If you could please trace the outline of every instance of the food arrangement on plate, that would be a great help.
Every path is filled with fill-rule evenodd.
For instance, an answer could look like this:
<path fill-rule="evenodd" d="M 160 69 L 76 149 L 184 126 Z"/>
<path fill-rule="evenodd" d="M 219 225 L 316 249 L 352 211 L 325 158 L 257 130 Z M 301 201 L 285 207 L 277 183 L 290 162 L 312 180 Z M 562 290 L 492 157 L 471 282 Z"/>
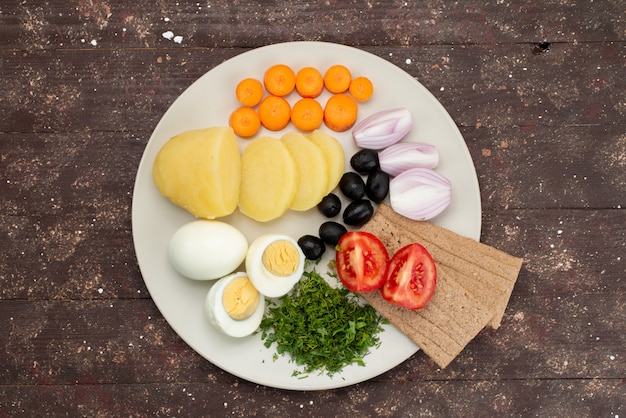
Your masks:
<path fill-rule="evenodd" d="M 416 142 L 401 142 L 414 126 L 410 109 L 399 107 L 375 111 L 358 122 L 359 104 L 372 98 L 375 86 L 366 76 L 353 77 L 345 65 L 331 65 L 324 74 L 309 65 L 295 72 L 286 64 L 274 64 L 265 71 L 263 81 L 248 77 L 232 88 L 241 106 L 231 113 L 227 125 L 185 131 L 170 138 L 157 152 L 152 169 L 153 182 L 164 197 L 199 218 L 180 227 L 169 240 L 168 255 L 172 267 L 186 279 L 215 281 L 206 295 L 203 313 L 217 330 L 235 339 L 260 332 L 267 348 L 276 343 L 277 355 L 286 354 L 304 368 L 304 374 L 314 372 L 334 374 L 350 363 L 365 364 L 364 356 L 380 343 L 381 322 L 389 321 L 421 347 L 439 365 L 444 368 L 485 325 L 497 327 L 511 291 L 522 261 L 436 226 L 423 237 L 422 226 L 446 210 L 452 199 L 452 182 L 436 171 L 440 156 L 435 145 Z M 250 244 L 238 229 L 220 220 L 236 211 L 259 223 L 269 223 L 292 211 L 318 211 L 329 219 L 320 225 L 319 234 L 296 237 L 280 233 L 264 234 Z M 450 267 L 465 263 L 486 288 L 495 288 L 491 302 L 472 294 L 463 282 L 465 274 Z M 348 158 L 353 171 L 344 172 L 345 152 L 340 142 L 322 129 L 322 125 L 333 132 L 350 132 L 358 151 Z M 328 249 L 335 252 L 328 277 L 340 279 L 330 286 L 315 270 L 315 264 Z M 291 122 L 295 128 L 277 137 L 256 134 L 262 126 L 269 131 L 283 131 Z M 476 253 L 494 260 L 486 269 L 470 260 Z M 324 106 L 316 100 L 324 89 L 331 93 Z M 337 348 L 346 356 L 321 351 L 321 345 Z M 463 245 L 463 251 L 438 251 L 451 245 Z M 295 92 L 300 96 L 293 106 L 284 98 Z M 497 301 L 497 313 L 487 304 Z M 342 223 L 333 219 L 342 213 Z"/>
<path fill-rule="evenodd" d="M 481 227 L 480 191 L 472 159 L 457 126 L 434 96 L 417 80 L 387 60 L 358 49 L 326 42 L 290 42 L 257 48 L 224 61 L 199 78 L 172 103 L 152 133 L 139 164 L 133 194 L 132 219 L 133 237 L 138 263 L 150 296 L 171 327 L 192 349 L 223 370 L 250 381 L 277 388 L 311 390 L 329 389 L 358 383 L 388 371 L 421 349 L 443 368 L 486 325 L 497 328 L 517 274 L 510 258 L 501 258 L 477 246 Z M 366 75 L 372 86 L 359 87 L 369 100 L 356 100 L 357 121 L 345 131 L 334 131 L 323 121 L 316 129 L 320 108 L 300 120 L 305 126 L 290 120 L 280 132 L 261 125 L 253 136 L 236 135 L 229 122 L 235 110 L 242 107 L 258 115 L 259 103 L 254 91 L 261 84 L 261 96 L 267 93 L 262 81 L 263 71 L 281 62 L 294 70 L 311 68 L 301 73 L 300 88 L 283 97 L 292 105 L 306 97 L 323 107 L 333 94 L 325 88 L 318 97 L 319 73 L 337 64 L 352 70 L 354 80 Z M 419 243 L 431 254 L 437 269 L 436 289 L 427 305 L 415 311 L 384 300 L 381 291 L 349 292 L 336 273 L 336 249 L 340 237 L 352 232 L 371 233 L 387 248 L 389 263 L 404 245 Z M 281 204 L 266 204 L 261 193 L 251 186 L 246 200 L 254 216 L 270 213 L 274 219 L 259 222 L 239 210 L 242 179 L 230 174 L 244 172 L 240 164 L 246 148 L 265 135 L 278 143 L 291 142 L 292 153 L 304 148 L 302 135 L 310 141 L 317 137 L 324 159 L 313 150 L 310 159 L 281 160 L 291 175 L 301 165 L 322 178 L 324 170 L 308 161 L 325 162 L 328 191 L 319 203 L 304 211 L 289 207 L 278 215 Z M 325 313 L 312 309 L 308 312 L 281 311 L 295 306 L 285 300 L 310 298 L 310 291 L 325 293 L 324 299 L 353 300 L 368 326 L 363 334 L 352 314 L 340 315 L 347 321 L 317 324 L 347 331 L 352 340 L 373 339 L 365 345 L 343 346 L 319 333 L 309 343 L 323 345 L 323 357 L 341 359 L 342 351 L 355 362 L 320 365 L 311 356 L 304 360 L 288 339 L 280 342 L 280 323 L 289 328 L 289 321 L 280 321 L 271 314 L 300 318 L 323 318 Z M 239 238 L 232 228 L 243 234 L 249 246 L 262 235 L 285 235 L 296 240 L 297 250 L 313 261 L 306 261 L 304 275 L 284 297 L 257 297 L 246 267 L 247 249 L 238 248 Z M 221 239 L 201 243 L 206 249 L 217 245 L 216 257 L 188 255 L 201 260 L 199 266 L 220 266 L 225 270 L 214 272 L 235 282 L 227 292 L 217 291 L 228 281 L 191 279 L 178 272 L 168 255 L 170 243 L 180 228 L 196 221 L 215 226 Z M 353 135 L 366 119 L 399 119 L 410 114 L 412 127 L 403 139 L 380 150 L 358 146 Z M 259 333 L 237 338 L 220 331 L 212 311 L 219 297 L 207 296 L 211 287 L 223 299 L 244 301 L 227 308 L 235 315 L 246 315 L 259 306 L 266 306 Z M 396 200 L 392 209 L 390 195 L 378 204 L 375 196 L 352 200 L 343 192 L 359 194 L 364 185 L 382 194 L 388 177 L 390 194 L 397 185 L 410 184 L 423 195 L 430 190 L 435 201 L 444 202 L 435 196 L 450 187 L 450 201 L 442 212 L 436 205 L 424 203 L 424 211 L 415 210 L 410 192 L 395 190 L 407 199 Z M 209 178 L 170 177 L 180 167 L 168 161 L 163 172 L 170 179 L 168 200 L 155 184 L 154 169 L 162 148 L 169 148 L 185 162 L 182 166 L 220 174 Z M 395 182 L 409 170 L 405 163 L 419 157 L 421 166 L 438 177 L 419 175 Z M 262 173 L 262 151 L 256 150 L 246 165 L 248 172 Z M 193 195 L 184 196 L 174 193 L 177 184 L 195 184 Z M 298 178 L 296 189 L 320 187 L 321 181 Z M 234 164 L 204 163 L 206 151 Z M 277 184 L 257 183 L 283 198 L 280 179 Z M 293 374 L 295 368 L 306 370 L 305 364 L 315 364 L 305 378 Z M 301 210 L 317 200 L 303 192 Z M 383 175 L 377 174 L 368 182 L 370 168 L 377 162 Z M 252 97 L 239 102 L 238 83 Z M 217 139 L 197 147 L 207 133 Z M 214 191 L 213 201 L 207 204 L 207 188 Z M 347 91 L 339 94 L 353 98 L 362 93 Z M 244 261 L 229 274 L 225 273 L 242 257 Z M 241 80 L 257 78 L 251 89 Z M 414 221 L 408 217 L 432 217 L 429 221 Z M 186 205 L 185 210 L 172 202 L 178 199 Z M 390 131 L 390 124 L 378 134 L 389 135 Z M 300 110 L 316 108 L 310 102 Z M 307 330 L 299 339 L 311 337 Z M 217 255 L 232 248 L 230 255 Z M 240 191 L 232 191 L 238 180 Z M 411 211 L 400 215 L 403 207 Z"/>

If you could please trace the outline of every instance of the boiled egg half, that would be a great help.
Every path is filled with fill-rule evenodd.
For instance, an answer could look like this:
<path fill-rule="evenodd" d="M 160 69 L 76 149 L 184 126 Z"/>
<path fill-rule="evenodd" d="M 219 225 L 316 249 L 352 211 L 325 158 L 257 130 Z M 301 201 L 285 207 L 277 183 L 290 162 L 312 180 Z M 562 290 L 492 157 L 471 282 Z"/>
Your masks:
<path fill-rule="evenodd" d="M 248 247 L 248 241 L 239 230 L 227 223 L 213 220 L 195 220 L 184 225 L 175 232 L 170 239 L 168 249 L 169 259 L 175 270 L 185 277 L 196 280 L 214 280 L 234 272 L 244 261 Z"/>
<path fill-rule="evenodd" d="M 289 292 L 300 279 L 304 271 L 305 257 L 297 243 L 294 239 L 286 235 L 276 234 L 268 234 L 257 237 L 249 247 L 245 263 L 247 273 L 255 288 L 264 295 L 271 298 L 282 296 Z"/>
<path fill-rule="evenodd" d="M 204 307 L 207 318 L 217 329 L 227 335 L 234 337 L 244 337 L 253 333 L 259 326 L 263 318 L 265 306 L 265 298 L 253 285 L 246 273 L 238 272 L 224 277 L 215 282 L 207 294 Z"/>

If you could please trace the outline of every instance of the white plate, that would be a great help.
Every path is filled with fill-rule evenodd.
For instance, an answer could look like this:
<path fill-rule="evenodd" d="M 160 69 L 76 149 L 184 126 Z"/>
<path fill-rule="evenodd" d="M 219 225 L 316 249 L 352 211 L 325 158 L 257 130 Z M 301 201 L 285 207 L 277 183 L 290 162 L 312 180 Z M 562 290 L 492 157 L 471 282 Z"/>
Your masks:
<path fill-rule="evenodd" d="M 169 108 L 154 131 L 147 145 L 138 169 L 133 197 L 132 216 L 133 237 L 139 266 L 150 294 L 164 317 L 181 338 L 198 353 L 220 368 L 249 381 L 277 388 L 304 390 L 318 390 L 347 386 L 372 378 L 393 368 L 416 352 L 418 347 L 393 327 L 387 326 L 381 336 L 382 344 L 365 358 L 366 366 L 349 366 L 332 377 L 314 374 L 304 379 L 291 376 L 296 366 L 286 356 L 274 361 L 275 348 L 264 348 L 259 335 L 235 340 L 214 330 L 203 314 L 203 300 L 211 284 L 182 278 L 170 267 L 166 252 L 168 240 L 178 227 L 192 220 L 192 216 L 160 195 L 152 180 L 151 171 L 156 153 L 169 138 L 186 130 L 226 125 L 231 111 L 238 106 L 234 92 L 237 82 L 246 77 L 261 78 L 266 68 L 277 63 L 284 63 L 297 70 L 304 66 L 313 66 L 323 71 L 331 65 L 340 63 L 347 66 L 355 76 L 364 75 L 371 79 L 375 87 L 374 98 L 359 107 L 359 121 L 377 111 L 398 107 L 408 107 L 414 120 L 414 127 L 405 140 L 433 143 L 440 151 L 440 165 L 436 170 L 452 181 L 452 204 L 432 222 L 469 237 L 479 240 L 481 224 L 480 194 L 473 162 L 463 139 L 455 124 L 443 107 L 422 85 L 409 75 L 384 59 L 351 47 L 322 42 L 293 42 L 267 46 L 241 54 L 215 67 L 191 85 Z M 257 223 L 237 213 L 223 219 L 240 229 L 250 241 L 264 232 L 286 233 L 296 238 L 307 233 L 316 235 L 319 225 L 326 219 L 314 209 L 305 213 L 289 212 L 278 220 L 263 224 Z M 343 143 L 349 170 L 349 158 L 356 150 L 349 132 L 339 134 L 327 131 Z M 333 252 L 327 249 L 325 257 L 330 258 Z M 277 138 L 280 133 L 269 133 Z M 290 125 L 285 131 L 295 129 Z"/>

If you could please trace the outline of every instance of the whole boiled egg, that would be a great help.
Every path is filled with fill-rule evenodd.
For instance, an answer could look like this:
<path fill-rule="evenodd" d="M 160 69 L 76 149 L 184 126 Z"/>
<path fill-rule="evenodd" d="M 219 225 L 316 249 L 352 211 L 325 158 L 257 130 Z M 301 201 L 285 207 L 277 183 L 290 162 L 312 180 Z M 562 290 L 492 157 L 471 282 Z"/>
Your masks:
<path fill-rule="evenodd" d="M 275 234 L 268 234 L 257 237 L 249 247 L 245 263 L 247 273 L 254 286 L 264 295 L 271 298 L 282 296 L 289 292 L 302 276 L 304 269 L 305 256 L 295 240 L 287 235 Z"/>
<path fill-rule="evenodd" d="M 175 270 L 185 277 L 196 280 L 212 280 L 222 277 L 235 271 L 245 259 L 248 247 L 248 242 L 244 235 L 236 228 L 224 222 L 211 220 L 197 220 L 188 223 L 179 228 L 170 239 L 168 249 L 169 259 Z"/>
<path fill-rule="evenodd" d="M 215 282 L 207 294 L 204 307 L 207 318 L 217 329 L 227 335 L 234 337 L 244 337 L 253 333 L 259 326 L 263 318 L 265 307 L 265 298 L 253 285 L 246 273 L 239 272 L 223 277 Z"/>

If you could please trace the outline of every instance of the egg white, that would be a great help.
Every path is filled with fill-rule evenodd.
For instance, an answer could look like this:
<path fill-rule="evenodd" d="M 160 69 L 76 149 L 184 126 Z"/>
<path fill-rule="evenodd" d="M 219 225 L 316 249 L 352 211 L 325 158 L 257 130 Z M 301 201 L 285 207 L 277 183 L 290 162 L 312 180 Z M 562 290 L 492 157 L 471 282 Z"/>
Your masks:
<path fill-rule="evenodd" d="M 286 235 L 276 234 L 266 234 L 255 239 L 248 249 L 245 264 L 247 273 L 249 278 L 260 293 L 270 298 L 280 297 L 288 293 L 303 275 L 304 269 L 305 257 L 296 240 Z M 262 261 L 263 251 L 272 243 L 281 240 L 285 240 L 290 242 L 298 252 L 299 256 L 299 261 L 296 269 L 291 275 L 285 276 L 277 276 L 266 269 Z"/>
<path fill-rule="evenodd" d="M 176 231 L 170 239 L 168 249 L 169 260 L 176 271 L 185 277 L 196 280 L 214 280 L 231 273 L 237 269 L 244 260 L 248 247 L 248 242 L 244 235 L 236 228 L 224 222 L 211 220 L 196 220 L 185 224 Z"/>
<path fill-rule="evenodd" d="M 236 272 L 217 280 L 210 289 L 205 299 L 204 309 L 207 317 L 213 326 L 223 333 L 232 337 L 241 338 L 249 335 L 257 330 L 263 318 L 265 307 L 265 299 L 263 294 L 260 294 L 260 299 L 259 304 L 251 316 L 242 320 L 236 320 L 230 317 L 224 308 L 222 301 L 224 290 L 228 284 L 238 277 L 248 277 L 246 273 L 240 272 Z"/>

